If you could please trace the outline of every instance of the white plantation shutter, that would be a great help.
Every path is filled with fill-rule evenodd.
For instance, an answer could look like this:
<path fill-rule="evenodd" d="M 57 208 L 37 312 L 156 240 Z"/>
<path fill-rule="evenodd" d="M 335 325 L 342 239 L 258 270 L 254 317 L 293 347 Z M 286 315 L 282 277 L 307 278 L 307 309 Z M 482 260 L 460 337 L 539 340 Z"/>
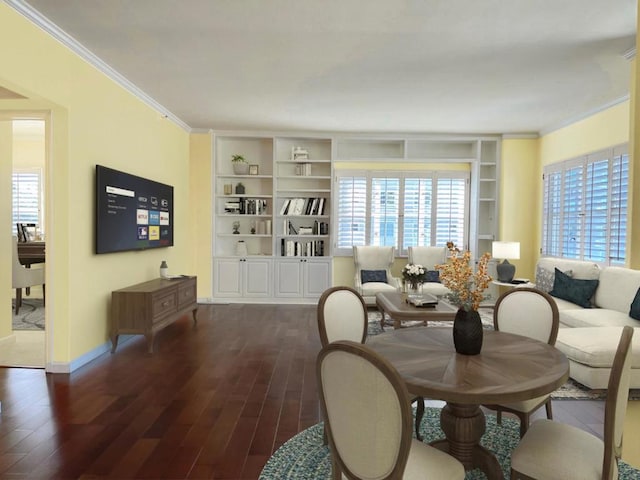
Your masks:
<path fill-rule="evenodd" d="M 341 176 L 337 178 L 338 203 L 337 206 L 337 249 L 351 249 L 353 245 L 362 246 L 366 245 L 367 193 L 367 177 L 363 175 L 355 176 Z"/>
<path fill-rule="evenodd" d="M 562 188 L 562 173 L 559 171 L 552 171 L 545 174 L 544 179 L 544 186 L 543 213 L 545 221 L 543 223 L 543 249 L 542 254 L 548 256 L 561 256 L 560 240 L 561 230 L 561 214 L 562 202 L 561 198 Z"/>
<path fill-rule="evenodd" d="M 369 245 L 380 246 L 393 246 L 398 247 L 398 218 L 400 210 L 399 200 L 400 188 L 400 178 L 373 177 L 371 181 L 370 235 Z"/>
<path fill-rule="evenodd" d="M 582 166 L 577 166 L 565 171 L 563 194 L 563 222 L 562 249 L 563 257 L 576 259 L 580 257 L 581 244 L 582 240 L 582 226 L 583 204 L 582 198 L 584 185 L 583 170 Z"/>
<path fill-rule="evenodd" d="M 627 147 L 623 146 L 598 152 L 579 158 L 545 167 L 543 207 L 543 224 L 542 253 L 545 255 L 588 260 L 604 264 L 624 265 L 625 261 L 628 186 L 629 178 L 629 165 Z"/>
<path fill-rule="evenodd" d="M 609 169 L 609 161 L 606 159 L 589 162 L 586 167 L 586 184 L 584 218 L 584 244 L 583 259 L 598 262 L 604 262 L 606 258 L 608 213 Z"/>
<path fill-rule="evenodd" d="M 403 220 L 402 225 L 403 236 L 402 251 L 408 251 L 408 246 L 428 246 L 432 245 L 433 228 L 431 220 L 434 215 L 433 208 L 435 204 L 433 201 L 433 178 L 406 178 L 404 184 L 404 191 Z"/>
<path fill-rule="evenodd" d="M 465 245 L 465 237 L 466 225 L 465 221 L 466 215 L 467 196 L 466 187 L 467 183 L 465 178 L 437 178 L 437 191 L 436 195 L 437 201 L 435 224 L 435 240 L 432 245 L 439 246 L 443 246 L 450 241 L 459 246 Z"/>
<path fill-rule="evenodd" d="M 449 240 L 461 245 L 466 244 L 466 234 L 468 227 L 468 172 L 453 171 L 413 172 L 359 172 L 339 171 L 336 178 L 338 197 L 336 217 L 338 227 L 337 242 L 334 253 L 338 255 L 351 255 L 353 245 L 377 245 L 396 246 L 400 255 L 406 255 L 409 246 L 445 245 Z"/>
<path fill-rule="evenodd" d="M 13 234 L 16 235 L 16 223 L 33 223 L 39 226 L 40 231 L 42 231 L 42 226 L 40 221 L 41 203 L 41 174 L 40 170 L 31 170 L 29 171 L 14 171 L 12 177 L 12 189 L 13 203 L 12 214 L 13 218 L 12 229 Z"/>
<path fill-rule="evenodd" d="M 629 178 L 629 155 L 626 153 L 614 154 L 611 169 L 611 180 L 609 217 L 609 263 L 615 265 L 624 265 L 626 256 L 626 243 L 627 205 Z"/>

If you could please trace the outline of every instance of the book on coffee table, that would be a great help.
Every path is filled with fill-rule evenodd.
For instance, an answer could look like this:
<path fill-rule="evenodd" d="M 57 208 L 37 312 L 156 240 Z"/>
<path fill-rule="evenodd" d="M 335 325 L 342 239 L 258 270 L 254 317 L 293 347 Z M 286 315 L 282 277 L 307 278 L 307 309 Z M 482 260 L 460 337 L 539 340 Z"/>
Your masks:
<path fill-rule="evenodd" d="M 428 307 L 435 307 L 438 303 L 438 298 L 431 294 L 424 294 L 420 297 L 416 298 L 407 298 L 407 303 L 421 308 Z"/>

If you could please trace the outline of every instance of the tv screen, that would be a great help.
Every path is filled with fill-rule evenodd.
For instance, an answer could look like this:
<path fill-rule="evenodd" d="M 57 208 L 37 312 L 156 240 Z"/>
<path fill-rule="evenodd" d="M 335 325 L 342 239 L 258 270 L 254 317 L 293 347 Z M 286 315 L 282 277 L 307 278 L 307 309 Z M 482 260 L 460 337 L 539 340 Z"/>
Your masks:
<path fill-rule="evenodd" d="M 97 254 L 133 250 L 173 246 L 173 187 L 171 186 L 102 166 L 96 164 L 96 228 L 95 249 Z"/>

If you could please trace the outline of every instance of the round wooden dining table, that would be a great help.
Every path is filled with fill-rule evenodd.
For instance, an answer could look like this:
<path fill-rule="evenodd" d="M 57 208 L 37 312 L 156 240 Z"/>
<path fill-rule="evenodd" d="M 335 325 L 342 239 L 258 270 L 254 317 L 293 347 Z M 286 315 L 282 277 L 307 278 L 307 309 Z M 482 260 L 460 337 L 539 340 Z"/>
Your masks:
<path fill-rule="evenodd" d="M 565 383 L 569 375 L 569 363 L 564 354 L 554 347 L 542 342 L 526 337 L 497 331 L 485 330 L 481 354 L 471 356 L 459 354 L 454 349 L 452 327 L 417 327 L 398 330 L 367 338 L 367 345 L 388 360 L 398 371 L 405 382 L 410 394 L 432 399 L 444 400 L 446 404 L 442 410 L 440 420 L 446 438 L 430 444 L 447 452 L 459 460 L 467 470 L 479 468 L 491 479 L 503 479 L 504 475 L 497 459 L 490 451 L 480 445 L 480 440 L 485 431 L 485 417 L 480 404 L 501 404 L 529 399 L 550 393 Z"/>

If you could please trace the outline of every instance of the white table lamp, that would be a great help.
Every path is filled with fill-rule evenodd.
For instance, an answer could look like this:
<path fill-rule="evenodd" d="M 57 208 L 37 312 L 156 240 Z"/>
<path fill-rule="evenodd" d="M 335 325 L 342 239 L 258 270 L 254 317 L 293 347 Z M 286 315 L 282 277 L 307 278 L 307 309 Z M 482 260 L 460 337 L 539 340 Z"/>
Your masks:
<path fill-rule="evenodd" d="M 504 258 L 503 262 L 497 264 L 498 281 L 507 283 L 512 281 L 515 273 L 515 266 L 509 263 L 508 259 L 520 259 L 520 243 L 516 242 L 494 241 L 492 244 L 492 256 L 495 258 Z"/>

